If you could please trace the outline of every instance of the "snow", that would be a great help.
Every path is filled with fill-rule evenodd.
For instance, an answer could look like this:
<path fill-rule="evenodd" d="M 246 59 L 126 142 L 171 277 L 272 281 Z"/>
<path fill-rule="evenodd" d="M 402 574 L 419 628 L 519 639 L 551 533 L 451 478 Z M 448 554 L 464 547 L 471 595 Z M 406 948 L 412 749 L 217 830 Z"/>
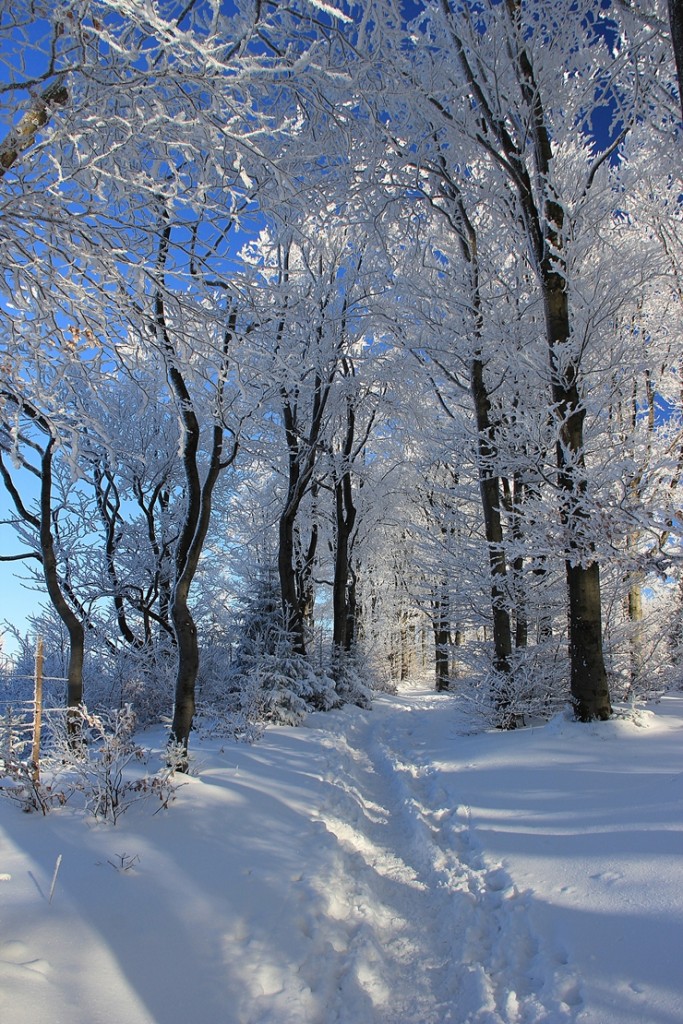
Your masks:
<path fill-rule="evenodd" d="M 683 814 L 683 694 L 670 695 L 639 716 L 586 726 L 561 715 L 542 727 L 468 735 L 457 699 L 416 686 L 377 700 L 371 712 L 352 708 L 313 716 L 298 729 L 272 728 L 253 747 L 215 739 L 194 742 L 195 770 L 167 811 L 138 803 L 113 826 L 89 821 L 66 805 L 43 818 L 0 800 L 0 1021 L 14 1024 L 321 1024 L 679 1024 L 683 1021 Z M 161 731 L 144 742 L 164 743 Z"/>
<path fill-rule="evenodd" d="M 325 0 L 307 0 L 310 4 L 322 13 L 339 20 L 346 24 L 353 25 L 353 19 L 334 6 L 323 1 Z"/>

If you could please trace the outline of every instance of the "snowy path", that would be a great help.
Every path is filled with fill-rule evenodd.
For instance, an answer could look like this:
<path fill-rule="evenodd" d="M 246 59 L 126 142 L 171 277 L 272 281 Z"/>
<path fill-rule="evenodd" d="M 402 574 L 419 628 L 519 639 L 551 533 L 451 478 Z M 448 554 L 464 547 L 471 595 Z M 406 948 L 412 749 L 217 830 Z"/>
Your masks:
<path fill-rule="evenodd" d="M 44 818 L 24 815 L 0 800 L 0 1021 L 4 1024 L 360 1024 L 683 1024 L 683 976 L 680 969 L 683 911 L 683 694 L 671 695 L 638 723 L 620 720 L 583 727 L 561 716 L 541 728 L 465 736 L 455 699 L 416 688 L 377 701 L 372 712 L 354 708 L 311 716 L 305 728 L 271 728 L 254 747 L 214 739 L 194 742 L 196 770 L 167 812 L 154 815 L 142 805 L 129 810 L 116 827 L 91 823 L 67 806 Z M 48 898 L 57 857 L 63 858 L 51 903 Z"/>
<path fill-rule="evenodd" d="M 328 875 L 317 879 L 319 894 L 328 894 L 325 917 L 304 921 L 313 948 L 301 971 L 313 984 L 325 978 L 327 1013 L 326 1024 L 353 1024 L 361 1019 L 381 1024 L 534 1024 L 572 1022 L 580 1005 L 577 985 L 563 950 L 541 950 L 529 922 L 527 901 L 500 866 L 486 866 L 473 838 L 467 806 L 453 806 L 430 759 L 429 741 L 444 698 L 428 694 L 384 702 L 371 713 L 358 713 L 322 742 L 328 753 L 327 798 L 319 816 L 328 836 Z"/>

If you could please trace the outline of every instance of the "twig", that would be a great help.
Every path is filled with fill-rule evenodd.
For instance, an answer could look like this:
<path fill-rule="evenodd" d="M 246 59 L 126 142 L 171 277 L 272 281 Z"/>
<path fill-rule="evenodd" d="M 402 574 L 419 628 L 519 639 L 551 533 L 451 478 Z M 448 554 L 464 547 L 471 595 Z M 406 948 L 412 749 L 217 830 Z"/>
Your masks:
<path fill-rule="evenodd" d="M 57 879 L 58 874 L 62 860 L 62 856 L 60 853 L 57 857 L 50 888 L 49 893 L 48 899 L 48 903 L 51 904 Z"/>

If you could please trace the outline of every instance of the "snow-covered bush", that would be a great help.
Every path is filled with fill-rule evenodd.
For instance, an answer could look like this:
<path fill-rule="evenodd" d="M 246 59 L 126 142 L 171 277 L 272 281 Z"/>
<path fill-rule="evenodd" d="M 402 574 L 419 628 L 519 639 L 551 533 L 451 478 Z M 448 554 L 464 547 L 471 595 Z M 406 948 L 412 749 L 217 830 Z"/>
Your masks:
<path fill-rule="evenodd" d="M 114 698 L 107 701 L 105 707 L 131 705 L 134 710 L 137 723 L 142 727 L 159 723 L 173 705 L 173 700 L 175 677 L 175 659 L 172 651 L 158 648 L 153 651 L 141 652 L 129 650 L 121 653 L 117 661 L 112 667 L 112 681 L 115 685 Z"/>
<path fill-rule="evenodd" d="M 664 592 L 652 596 L 643 602 L 642 617 L 632 621 L 629 616 L 627 602 L 623 601 L 607 619 L 605 634 L 605 655 L 612 699 L 617 702 L 633 704 L 655 698 L 677 684 L 681 680 L 680 610 L 671 599 L 675 595 Z"/>
<path fill-rule="evenodd" d="M 272 576 L 264 575 L 256 580 L 251 595 L 244 601 L 244 609 L 238 625 L 239 631 L 234 660 L 227 680 L 227 704 L 232 713 L 268 722 L 291 725 L 301 724 L 310 710 L 328 710 L 340 703 L 331 678 L 321 669 L 316 669 L 309 659 L 294 651 L 291 637 L 284 625 L 276 583 Z"/>
<path fill-rule="evenodd" d="M 340 704 L 351 703 L 368 710 L 372 705 L 373 690 L 368 681 L 368 668 L 357 648 L 351 651 L 333 651 L 331 674 L 335 681 L 335 693 Z"/>
<path fill-rule="evenodd" d="M 131 805 L 150 796 L 158 799 L 165 808 L 173 797 L 177 787 L 172 778 L 175 766 L 171 757 L 167 767 L 151 775 L 128 771 L 133 765 L 146 765 L 150 752 L 138 743 L 135 737 L 136 717 L 130 704 L 121 708 L 99 713 L 90 712 L 84 705 L 79 710 L 80 735 L 75 743 L 66 715 L 57 717 L 54 739 L 55 755 L 60 760 L 74 792 L 81 794 L 84 809 L 98 819 L 115 823 Z"/>
<path fill-rule="evenodd" d="M 534 721 L 544 721 L 553 717 L 569 701 L 569 683 L 563 670 L 562 645 L 565 641 L 559 637 L 550 637 L 543 642 L 513 651 L 510 673 L 497 672 L 492 668 L 487 672 L 469 677 L 466 685 L 458 688 L 459 697 L 475 721 L 479 721 L 484 728 L 498 728 L 509 729 Z"/>
<path fill-rule="evenodd" d="M 96 819 L 115 823 L 131 805 L 150 797 L 167 807 L 178 787 L 173 778 L 175 767 L 173 752 L 166 759 L 166 766 L 151 774 L 133 770 L 133 765 L 146 765 L 151 753 L 138 743 L 134 734 L 136 719 L 130 704 L 121 708 L 99 713 L 90 712 L 85 706 L 51 711 L 47 717 L 45 751 L 38 766 L 31 759 L 26 737 L 31 724 L 27 716 L 6 718 L 0 736 L 0 795 L 10 799 L 27 811 L 38 810 L 44 815 L 55 806 L 62 806 L 71 799 Z"/>
<path fill-rule="evenodd" d="M 18 708 L 8 704 L 0 721 L 0 796 L 10 800 L 18 805 L 25 812 L 39 811 L 45 816 L 52 807 L 64 805 L 68 797 L 68 789 L 61 785 L 61 766 L 42 777 L 38 767 L 32 759 L 32 734 L 33 718 L 32 703 L 26 702 Z"/>

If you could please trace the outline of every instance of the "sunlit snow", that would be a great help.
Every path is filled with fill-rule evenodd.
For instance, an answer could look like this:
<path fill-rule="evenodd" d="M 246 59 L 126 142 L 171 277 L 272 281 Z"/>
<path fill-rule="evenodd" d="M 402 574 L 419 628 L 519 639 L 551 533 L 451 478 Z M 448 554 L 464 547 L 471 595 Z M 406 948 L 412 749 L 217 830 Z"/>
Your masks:
<path fill-rule="evenodd" d="M 0 1020 L 7 1024 L 473 1024 L 677 1024 L 683 1021 L 683 856 L 683 695 L 670 695 L 639 717 L 586 726 L 561 715 L 545 726 L 468 735 L 455 698 L 416 687 L 377 700 L 372 712 L 352 708 L 313 716 L 299 729 L 271 728 L 254 747 L 193 737 L 194 772 L 167 811 L 137 804 L 114 826 L 88 822 L 67 806 L 42 819 L 0 801 Z M 62 859 L 50 903 L 49 894 L 59 854 Z M 162 747 L 161 731 L 144 740 Z"/>

